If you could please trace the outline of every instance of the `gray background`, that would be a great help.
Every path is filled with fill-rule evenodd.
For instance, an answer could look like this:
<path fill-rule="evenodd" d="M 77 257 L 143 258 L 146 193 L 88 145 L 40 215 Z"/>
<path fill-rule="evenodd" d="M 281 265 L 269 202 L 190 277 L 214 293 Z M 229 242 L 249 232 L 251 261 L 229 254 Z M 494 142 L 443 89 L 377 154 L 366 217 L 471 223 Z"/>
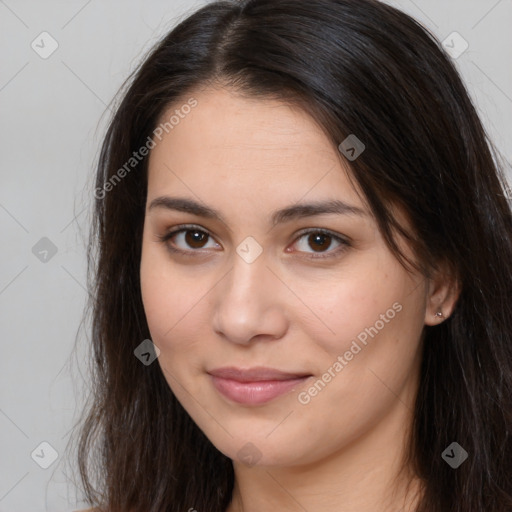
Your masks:
<path fill-rule="evenodd" d="M 158 38 L 205 1 L 70 1 L 0 0 L 0 35 L 2 64 L 0 68 L 0 135 L 1 155 L 0 224 L 2 235 L 0 279 L 1 351 L 0 365 L 0 512 L 70 511 L 84 506 L 70 481 L 73 463 L 64 452 L 74 423 L 81 409 L 87 378 L 85 363 L 87 339 L 81 330 L 77 351 L 72 353 L 86 298 L 85 239 L 90 219 L 93 169 L 110 112 L 107 106 L 123 81 Z M 457 30 L 470 46 L 456 61 L 490 136 L 507 159 L 512 160 L 512 35 L 512 0 L 403 0 L 390 2 L 428 26 L 442 41 Z M 42 44 L 39 35 L 46 30 L 58 44 L 57 50 L 45 60 L 31 47 L 32 40 L 46 51 L 50 48 L 48 38 Z M 46 470 L 39 466 L 50 461 L 51 450 L 40 443 L 48 442 L 59 455 Z M 46 236 L 58 252 L 43 253 L 47 241 L 39 242 Z"/>

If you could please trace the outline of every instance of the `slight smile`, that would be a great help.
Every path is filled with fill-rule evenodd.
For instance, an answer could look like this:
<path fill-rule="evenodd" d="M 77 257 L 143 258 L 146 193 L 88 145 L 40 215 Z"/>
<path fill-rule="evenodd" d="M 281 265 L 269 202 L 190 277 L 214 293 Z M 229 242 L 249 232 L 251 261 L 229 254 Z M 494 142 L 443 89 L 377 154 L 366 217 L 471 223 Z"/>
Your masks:
<path fill-rule="evenodd" d="M 251 405 L 257 405 L 265 403 L 294 389 L 313 375 L 302 373 L 293 373 L 265 367 L 255 367 L 246 369 L 242 369 L 233 367 L 225 367 L 209 371 L 208 372 L 216 389 L 224 396 L 233 401 L 240 404 Z"/>

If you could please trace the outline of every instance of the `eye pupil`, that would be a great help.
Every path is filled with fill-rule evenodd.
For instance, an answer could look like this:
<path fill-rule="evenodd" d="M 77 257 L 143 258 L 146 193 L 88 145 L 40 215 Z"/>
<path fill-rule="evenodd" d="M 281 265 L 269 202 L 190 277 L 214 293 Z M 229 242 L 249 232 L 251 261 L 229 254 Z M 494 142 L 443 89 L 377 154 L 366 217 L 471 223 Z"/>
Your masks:
<path fill-rule="evenodd" d="M 187 230 L 185 237 L 187 245 L 188 244 L 192 247 L 202 247 L 201 243 L 203 243 L 208 235 L 207 234 L 197 230 Z M 200 245 L 195 245 L 195 244 L 199 244 Z"/>
<path fill-rule="evenodd" d="M 309 237 L 309 241 L 314 243 L 312 244 L 320 244 L 321 245 L 320 249 L 325 249 L 329 247 L 330 243 L 331 236 L 326 234 L 318 233 L 316 234 L 311 234 Z M 316 251 L 316 248 L 313 246 L 312 248 Z M 327 239 L 328 243 L 326 245 L 325 242 Z M 322 251 L 317 251 L 317 252 L 321 252 Z"/>

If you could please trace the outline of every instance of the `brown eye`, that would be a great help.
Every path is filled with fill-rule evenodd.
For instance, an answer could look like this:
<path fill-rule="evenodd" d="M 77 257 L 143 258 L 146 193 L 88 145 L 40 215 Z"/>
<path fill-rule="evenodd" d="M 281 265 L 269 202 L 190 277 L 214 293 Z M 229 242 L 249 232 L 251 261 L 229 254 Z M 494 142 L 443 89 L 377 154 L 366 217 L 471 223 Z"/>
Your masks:
<path fill-rule="evenodd" d="M 198 230 L 184 230 L 185 235 L 184 239 L 186 244 L 190 247 L 198 249 L 203 247 L 209 236 L 208 234 Z"/>
<path fill-rule="evenodd" d="M 321 251 L 329 248 L 331 244 L 332 236 L 321 233 L 316 234 L 310 234 L 307 238 L 309 246 L 313 248 L 316 251 Z"/>
<path fill-rule="evenodd" d="M 311 259 L 326 258 L 336 256 L 347 249 L 350 245 L 349 241 L 328 231 L 316 229 L 304 232 L 299 236 L 297 244 L 299 248 L 299 252 L 309 253 Z M 333 250 L 329 250 L 332 246 L 333 242 L 338 245 Z"/>
<path fill-rule="evenodd" d="M 192 254 L 195 252 L 200 253 L 200 249 L 208 248 L 207 244 L 211 236 L 206 232 L 193 226 L 182 226 L 181 229 L 177 229 L 164 235 L 158 236 L 159 239 L 166 244 L 168 249 L 172 252 L 187 253 Z M 217 248 L 220 245 L 215 244 Z"/>

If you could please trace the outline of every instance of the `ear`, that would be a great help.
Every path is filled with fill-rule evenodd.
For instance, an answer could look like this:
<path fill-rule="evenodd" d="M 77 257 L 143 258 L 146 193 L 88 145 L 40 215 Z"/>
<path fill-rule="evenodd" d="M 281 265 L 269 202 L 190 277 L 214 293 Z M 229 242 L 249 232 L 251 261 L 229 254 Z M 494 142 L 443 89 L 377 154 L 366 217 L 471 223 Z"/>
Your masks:
<path fill-rule="evenodd" d="M 425 325 L 434 326 L 439 324 L 448 318 L 452 314 L 461 291 L 459 282 L 454 273 L 449 270 L 448 265 L 444 265 L 427 280 L 426 296 Z"/>

